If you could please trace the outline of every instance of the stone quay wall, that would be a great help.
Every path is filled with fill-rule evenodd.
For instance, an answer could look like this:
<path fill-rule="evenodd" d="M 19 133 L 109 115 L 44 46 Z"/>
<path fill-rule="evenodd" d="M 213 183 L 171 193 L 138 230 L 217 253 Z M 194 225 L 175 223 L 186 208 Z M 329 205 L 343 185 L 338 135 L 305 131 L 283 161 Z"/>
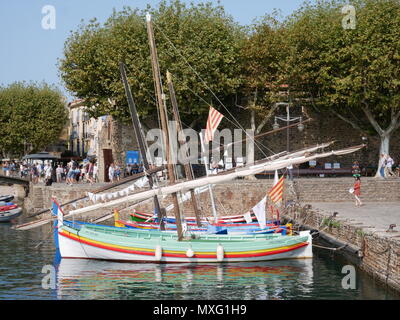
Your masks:
<path fill-rule="evenodd" d="M 375 230 L 367 230 L 363 228 L 362 224 L 358 224 L 339 217 L 333 217 L 331 213 L 324 212 L 305 204 L 303 207 L 292 208 L 285 212 L 284 219 L 293 222 L 295 228 L 301 228 L 315 230 L 319 231 L 321 238 L 327 239 L 336 243 L 336 248 L 340 248 L 339 244 L 348 245 L 341 250 L 351 249 L 352 253 L 359 259 L 359 267 L 370 275 L 375 279 L 394 290 L 400 292 L 400 235 L 395 232 L 378 232 Z"/>
<path fill-rule="evenodd" d="M 223 216 L 230 215 L 243 214 L 255 206 L 266 194 L 273 184 L 273 179 L 260 179 L 258 180 L 237 180 L 227 183 L 220 184 L 213 187 L 218 214 Z M 295 180 L 295 188 L 299 201 L 304 204 L 311 202 L 334 202 L 353 201 L 353 196 L 347 191 L 353 186 L 353 178 L 304 178 Z M 26 210 L 31 213 L 35 213 L 51 206 L 51 197 L 54 196 L 62 203 L 81 197 L 106 184 L 98 184 L 94 186 L 83 184 L 69 186 L 65 184 L 54 184 L 50 187 L 42 184 L 36 185 L 31 184 L 29 196 L 24 201 Z M 398 192 L 400 185 L 400 179 L 386 180 L 381 180 L 373 178 L 362 178 L 361 199 L 365 202 L 395 202 L 400 201 L 400 193 Z M 153 203 L 151 199 L 143 204 L 122 203 L 119 208 L 122 214 L 129 212 L 133 206 L 137 211 L 146 212 L 153 212 Z M 205 191 L 198 196 L 198 202 L 200 209 L 204 216 L 211 216 L 212 214 L 209 192 Z M 194 212 L 190 200 L 181 205 L 185 216 L 193 216 Z M 172 203 L 172 197 L 168 196 L 160 202 L 165 208 Z M 126 184 L 108 191 L 113 192 L 125 189 L 129 185 Z M 290 199 L 288 188 L 285 188 L 286 198 Z M 99 210 L 99 215 L 104 212 L 109 210 Z M 80 206 L 89 205 L 88 201 Z M 124 210 L 126 206 L 131 206 L 131 208 Z"/>

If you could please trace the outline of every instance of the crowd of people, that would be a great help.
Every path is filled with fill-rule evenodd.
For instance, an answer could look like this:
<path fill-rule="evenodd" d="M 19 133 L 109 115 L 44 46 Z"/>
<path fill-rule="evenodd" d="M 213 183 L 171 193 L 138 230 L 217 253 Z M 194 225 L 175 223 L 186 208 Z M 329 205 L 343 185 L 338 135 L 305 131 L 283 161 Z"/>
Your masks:
<path fill-rule="evenodd" d="M 90 161 L 86 160 L 80 163 L 74 160 L 72 160 L 66 164 L 56 163 L 54 165 L 49 161 L 40 161 L 38 160 L 31 163 L 25 161 L 21 162 L 11 161 L 7 161 L 2 164 L 2 173 L 6 176 L 11 176 L 23 178 L 28 178 L 35 184 L 41 182 L 50 185 L 53 183 L 65 183 L 69 185 L 80 183 L 89 183 L 93 184 L 99 182 L 98 173 L 98 166 L 95 160 Z M 106 168 L 110 184 L 119 181 L 122 177 L 131 176 L 144 171 L 143 163 L 128 164 L 125 168 L 121 168 L 118 164 L 113 163 Z"/>
<path fill-rule="evenodd" d="M 87 182 L 92 184 L 98 182 L 98 167 L 96 161 L 85 161 L 80 164 L 73 160 L 64 165 L 60 163 L 56 163 L 54 167 L 50 161 L 36 161 L 29 163 L 25 161 L 18 163 L 14 161 L 10 162 L 5 162 L 2 167 L 4 175 L 9 176 L 17 176 L 21 178 L 28 178 L 35 184 L 42 182 L 50 186 L 53 182 L 62 183 L 66 183 L 69 185 L 75 184 L 81 182 Z"/>

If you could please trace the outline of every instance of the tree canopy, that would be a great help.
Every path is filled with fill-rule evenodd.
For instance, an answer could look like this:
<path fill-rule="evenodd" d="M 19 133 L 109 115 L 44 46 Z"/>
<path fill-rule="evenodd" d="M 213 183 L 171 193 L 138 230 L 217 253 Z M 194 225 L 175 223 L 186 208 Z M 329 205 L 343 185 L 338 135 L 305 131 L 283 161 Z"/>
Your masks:
<path fill-rule="evenodd" d="M 31 83 L 17 82 L 5 87 L 0 87 L 0 126 L 1 130 L 0 141 L 0 149 L 4 154 L 22 155 L 26 146 L 28 144 L 34 149 L 31 151 L 40 151 L 48 145 L 58 141 L 60 134 L 66 123 L 67 119 L 66 105 L 63 96 L 59 90 L 44 83 L 39 84 L 35 83 Z"/>
<path fill-rule="evenodd" d="M 164 0 L 155 8 L 150 6 L 145 10 L 134 9 L 127 7 L 122 11 L 113 13 L 106 23 L 101 24 L 94 20 L 72 33 L 65 44 L 64 56 L 59 62 L 60 75 L 69 91 L 79 98 L 85 99 L 93 116 L 108 114 L 120 119 L 130 119 L 118 67 L 119 61 L 124 61 L 129 71 L 129 81 L 142 118 L 156 118 L 155 98 L 145 17 L 148 11 L 153 17 L 162 77 L 168 70 L 172 73 L 177 97 L 183 120 L 190 123 L 207 118 L 209 104 L 218 107 L 216 96 L 231 109 L 240 105 L 251 112 L 251 126 L 259 133 L 274 111 L 274 103 L 283 98 L 277 94 L 285 85 L 302 105 L 308 104 L 317 110 L 324 110 L 340 118 L 364 135 L 379 135 L 382 141 L 380 152 L 388 153 L 390 136 L 400 127 L 400 52 L 400 2 L 396 0 L 352 0 L 351 4 L 355 10 L 355 28 L 345 28 L 347 16 L 341 11 L 348 4 L 348 0 L 321 0 L 305 3 L 291 15 L 282 19 L 277 17 L 276 12 L 265 16 L 251 26 L 242 27 L 226 14 L 222 6 L 205 3 L 187 5 L 177 0 L 168 3 Z M 256 115 L 260 122 L 256 125 Z"/>
<path fill-rule="evenodd" d="M 237 89 L 241 85 L 240 62 L 241 40 L 245 38 L 242 28 L 227 15 L 222 7 L 206 3 L 186 5 L 179 1 L 167 3 L 163 0 L 156 9 L 149 6 L 146 10 L 127 8 L 120 12 L 114 12 L 107 22 L 101 25 L 95 20 L 73 32 L 65 44 L 64 56 L 59 62 L 60 74 L 67 88 L 78 97 L 85 99 L 91 108 L 90 113 L 94 116 L 108 114 L 123 120 L 129 119 L 129 113 L 119 72 L 119 62 L 124 61 L 129 71 L 128 78 L 140 114 L 143 118 L 155 116 L 155 97 L 150 58 L 150 53 L 144 15 L 149 12 L 152 16 L 154 23 L 154 29 L 162 76 L 168 71 L 172 72 L 177 98 L 183 120 L 191 122 L 206 114 L 210 104 L 216 104 L 215 98 L 208 88 L 225 102 L 232 100 Z M 116 103 L 110 104 L 109 98 Z"/>
<path fill-rule="evenodd" d="M 287 56 L 287 66 L 288 82 L 293 89 L 307 97 L 314 107 L 328 110 L 364 134 L 378 134 L 382 139 L 381 153 L 389 153 L 389 137 L 400 127 L 400 37 L 400 2 L 396 0 L 356 0 L 351 3 L 355 9 L 355 28 L 345 28 L 343 24 L 344 17 L 342 9 L 348 1 L 336 0 L 323 0 L 313 4 L 307 3 L 287 19 L 287 39 L 290 50 Z"/>

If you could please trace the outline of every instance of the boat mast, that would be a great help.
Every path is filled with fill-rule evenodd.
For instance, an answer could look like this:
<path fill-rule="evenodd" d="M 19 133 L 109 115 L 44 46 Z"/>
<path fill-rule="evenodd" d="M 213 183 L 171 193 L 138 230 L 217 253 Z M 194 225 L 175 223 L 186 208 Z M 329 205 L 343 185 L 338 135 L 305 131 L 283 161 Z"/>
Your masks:
<path fill-rule="evenodd" d="M 177 102 L 173 83 L 171 73 L 167 70 L 167 79 L 173 110 L 174 118 L 178 126 L 176 127 L 178 135 L 178 140 L 181 147 L 183 147 L 186 141 L 181 136 L 183 129 L 181 121 Z M 192 204 L 194 211 L 196 219 L 197 225 L 199 228 L 201 225 L 200 214 L 196 197 L 193 189 L 190 190 Z M 186 177 L 189 181 L 194 179 L 190 162 L 184 164 Z M 187 150 L 186 153 L 187 155 Z"/>
<path fill-rule="evenodd" d="M 164 143 L 166 151 L 168 177 L 170 184 L 175 183 L 175 178 L 174 167 L 171 155 L 170 140 L 168 125 L 168 120 L 166 108 L 165 103 L 165 95 L 163 94 L 161 81 L 160 70 L 158 61 L 157 52 L 151 18 L 151 14 L 147 14 L 146 17 L 147 30 L 148 34 L 150 48 L 153 76 L 155 83 L 156 92 L 158 105 L 161 121 L 162 130 L 164 134 Z M 174 206 L 174 210 L 176 222 L 178 237 L 179 240 L 182 240 L 183 236 L 181 218 L 180 210 L 177 193 L 173 193 L 172 195 Z"/>
<path fill-rule="evenodd" d="M 209 165 L 208 156 L 205 150 L 204 141 L 202 133 L 200 132 L 199 134 L 201 147 L 202 151 L 204 164 L 206 172 L 206 176 L 209 177 Z M 218 222 L 217 217 L 217 212 L 215 203 L 213 190 L 211 184 L 208 185 L 208 186 L 210 197 L 211 205 L 214 218 L 214 223 L 216 223 Z"/>
<path fill-rule="evenodd" d="M 128 83 L 126 73 L 126 69 L 125 65 L 121 61 L 120 65 L 120 69 L 121 77 L 123 82 L 128 103 L 135 133 L 140 150 L 142 156 L 144 168 L 148 173 L 150 169 L 149 163 L 147 158 L 146 147 L 143 134 L 141 128 L 140 122 L 138 116 L 136 106 L 134 102 L 132 94 Z M 162 210 L 157 196 L 154 196 L 154 206 L 157 212 L 158 216 L 160 220 L 160 230 L 165 230 L 165 227 L 163 217 L 164 210 Z M 149 184 L 151 189 L 153 189 L 154 182 L 153 179 L 153 175 L 149 175 Z"/>

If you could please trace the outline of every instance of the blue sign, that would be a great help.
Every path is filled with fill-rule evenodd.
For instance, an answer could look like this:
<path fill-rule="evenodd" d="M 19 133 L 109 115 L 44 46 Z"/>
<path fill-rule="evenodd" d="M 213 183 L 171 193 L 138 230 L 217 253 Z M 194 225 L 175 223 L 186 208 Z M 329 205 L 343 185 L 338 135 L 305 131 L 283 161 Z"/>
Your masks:
<path fill-rule="evenodd" d="M 126 164 L 132 164 L 136 163 L 139 164 L 140 155 L 139 151 L 127 151 L 126 154 Z"/>

